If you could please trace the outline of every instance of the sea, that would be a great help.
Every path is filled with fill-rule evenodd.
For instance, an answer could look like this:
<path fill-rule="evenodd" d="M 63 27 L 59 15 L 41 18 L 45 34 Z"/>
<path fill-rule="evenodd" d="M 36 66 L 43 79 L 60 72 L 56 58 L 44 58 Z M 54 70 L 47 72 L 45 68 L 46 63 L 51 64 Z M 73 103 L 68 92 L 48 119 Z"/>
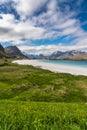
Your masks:
<path fill-rule="evenodd" d="M 56 64 L 60 65 L 73 66 L 85 68 L 87 68 L 87 60 L 38 60 L 38 61 L 46 63 Z"/>

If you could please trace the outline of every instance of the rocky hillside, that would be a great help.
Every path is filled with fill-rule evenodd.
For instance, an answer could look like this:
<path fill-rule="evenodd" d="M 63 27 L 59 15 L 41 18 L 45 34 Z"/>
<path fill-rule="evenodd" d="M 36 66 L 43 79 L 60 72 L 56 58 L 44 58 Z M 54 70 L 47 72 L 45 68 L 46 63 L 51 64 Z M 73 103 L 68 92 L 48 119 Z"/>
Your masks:
<path fill-rule="evenodd" d="M 23 55 L 21 51 L 15 46 L 9 46 L 5 48 L 5 50 L 6 54 L 7 54 L 12 57 L 17 58 L 22 58 L 20 59 L 24 58 L 28 58 L 24 55 Z"/>
<path fill-rule="evenodd" d="M 3 47 L 0 43 L 0 58 L 8 58 L 9 57 L 5 52 Z"/>

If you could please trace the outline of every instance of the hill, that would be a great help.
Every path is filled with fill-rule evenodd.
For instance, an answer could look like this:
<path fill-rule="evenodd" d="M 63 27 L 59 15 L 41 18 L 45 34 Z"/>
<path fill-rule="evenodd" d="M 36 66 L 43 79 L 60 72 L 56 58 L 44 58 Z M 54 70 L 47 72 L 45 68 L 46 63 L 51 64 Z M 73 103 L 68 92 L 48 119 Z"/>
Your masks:
<path fill-rule="evenodd" d="M 0 59 L 5 58 L 9 58 L 9 57 L 5 52 L 3 47 L 0 43 Z"/>
<path fill-rule="evenodd" d="M 21 51 L 15 46 L 9 46 L 4 49 L 6 54 L 7 54 L 11 57 L 23 59 L 21 58 L 27 58 L 27 56 L 23 55 Z"/>
<path fill-rule="evenodd" d="M 75 76 L 68 74 L 62 74 L 53 73 L 49 71 L 43 70 L 38 68 L 38 69 L 31 66 L 17 65 L 12 65 L 14 64 L 10 65 L 0 66 L 0 99 L 7 99 L 27 101 L 36 101 L 55 102 L 87 102 L 87 81 L 87 77 L 83 76 Z"/>

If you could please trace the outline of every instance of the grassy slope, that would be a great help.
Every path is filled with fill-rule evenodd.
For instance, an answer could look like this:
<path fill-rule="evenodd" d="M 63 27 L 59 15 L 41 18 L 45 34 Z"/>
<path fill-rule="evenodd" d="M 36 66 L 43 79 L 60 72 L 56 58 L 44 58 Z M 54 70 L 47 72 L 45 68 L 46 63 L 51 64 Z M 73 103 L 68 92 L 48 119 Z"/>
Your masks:
<path fill-rule="evenodd" d="M 38 69 L 31 66 L 11 65 L 0 66 L 0 98 L 3 99 L 7 99 L 27 101 L 38 101 L 57 102 L 87 102 L 87 77 L 83 76 L 75 76 L 68 74 L 56 74 L 49 71 Z"/>
<path fill-rule="evenodd" d="M 3 62 L 0 67 L 0 97 L 1 101 L 0 102 L 0 130 L 48 130 L 87 130 L 87 108 L 86 104 L 87 100 L 87 77 L 83 76 L 75 76 L 68 74 L 56 74 L 49 71 L 38 69 L 31 66 L 25 66 L 9 64 L 4 64 Z M 59 102 L 65 102 L 63 103 L 57 103 Z M 34 102 L 29 102 L 32 101 Z M 51 103 L 54 102 L 56 103 Z"/>

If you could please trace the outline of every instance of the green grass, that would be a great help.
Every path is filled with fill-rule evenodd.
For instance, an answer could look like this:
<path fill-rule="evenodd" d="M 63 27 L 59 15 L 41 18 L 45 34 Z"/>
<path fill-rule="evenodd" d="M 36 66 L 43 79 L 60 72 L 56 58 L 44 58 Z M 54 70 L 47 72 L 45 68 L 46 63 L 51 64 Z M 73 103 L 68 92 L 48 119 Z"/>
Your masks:
<path fill-rule="evenodd" d="M 55 73 L 30 66 L 17 65 L 9 63 L 0 62 L 0 130 L 87 130 L 87 104 L 86 106 L 87 99 L 87 77 L 85 76 L 74 76 L 69 74 L 59 73 Z"/>
<path fill-rule="evenodd" d="M 87 105 L 82 104 L 60 103 L 46 103 L 39 102 L 41 103 L 35 102 L 29 102 L 5 101 L 0 101 L 0 130 L 87 130 Z"/>
<path fill-rule="evenodd" d="M 34 101 L 59 102 L 87 102 L 87 77 L 85 76 L 75 76 L 68 74 L 59 74 L 53 73 L 49 71 L 39 69 L 31 66 L 26 66 L 9 64 L 1 67 L 0 68 L 0 99 L 9 99 L 13 100 L 30 101 Z"/>

